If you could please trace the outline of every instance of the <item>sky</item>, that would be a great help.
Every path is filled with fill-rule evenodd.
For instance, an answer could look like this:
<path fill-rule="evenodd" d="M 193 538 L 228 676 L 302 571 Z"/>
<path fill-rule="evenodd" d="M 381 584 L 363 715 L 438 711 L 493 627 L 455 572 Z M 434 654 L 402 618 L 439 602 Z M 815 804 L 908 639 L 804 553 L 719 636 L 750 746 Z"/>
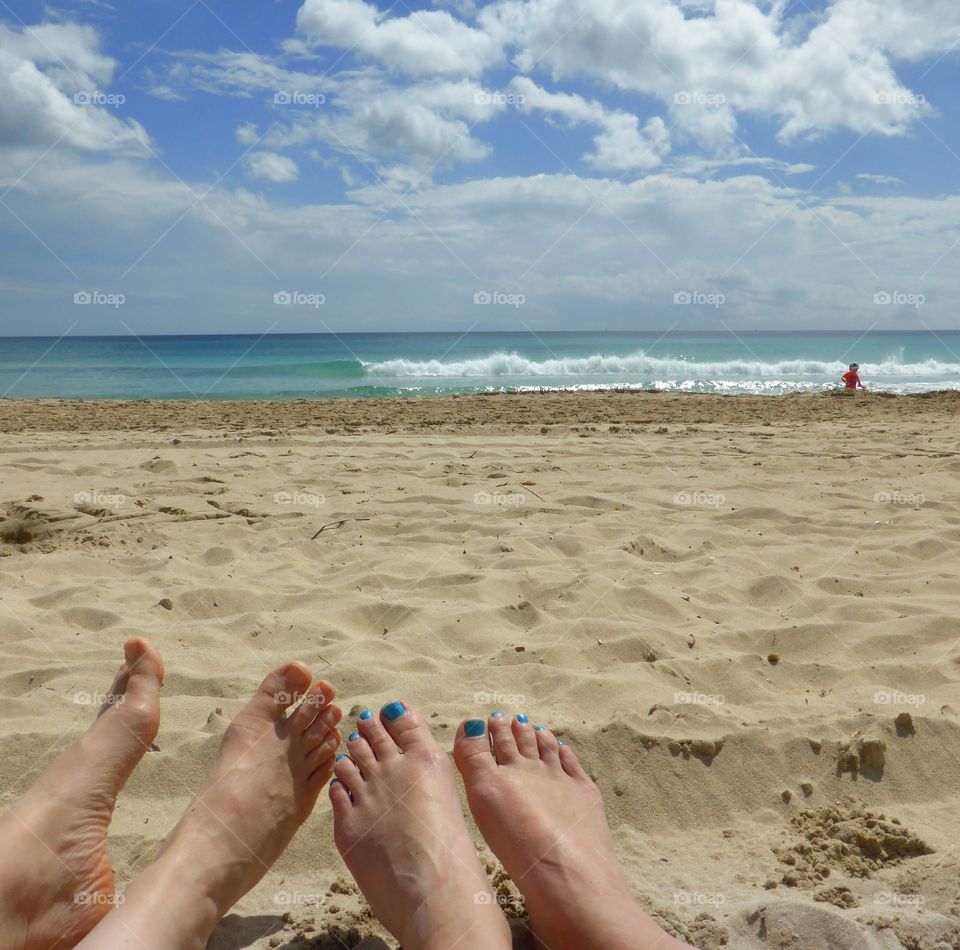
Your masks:
<path fill-rule="evenodd" d="M 591 329 L 960 329 L 960 4 L 951 0 L 382 0 L 147 0 L 124 5 L 103 0 L 0 0 L 0 335 Z"/>

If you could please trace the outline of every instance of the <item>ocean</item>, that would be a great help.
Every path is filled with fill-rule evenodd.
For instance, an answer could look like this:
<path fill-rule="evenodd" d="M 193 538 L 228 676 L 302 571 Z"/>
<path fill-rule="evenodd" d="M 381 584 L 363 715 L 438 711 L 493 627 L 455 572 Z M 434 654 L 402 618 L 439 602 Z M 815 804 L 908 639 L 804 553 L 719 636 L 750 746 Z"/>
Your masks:
<path fill-rule="evenodd" d="M 0 396 L 93 399 L 250 399 L 431 396 L 441 394 L 567 390 L 638 389 L 705 393 L 774 395 L 835 389 L 849 362 L 858 361 L 866 387 L 900 394 L 960 387 L 960 331 L 892 333 L 808 332 L 682 333 L 582 331 L 530 333 L 387 333 L 69 337 L 0 337 Z"/>

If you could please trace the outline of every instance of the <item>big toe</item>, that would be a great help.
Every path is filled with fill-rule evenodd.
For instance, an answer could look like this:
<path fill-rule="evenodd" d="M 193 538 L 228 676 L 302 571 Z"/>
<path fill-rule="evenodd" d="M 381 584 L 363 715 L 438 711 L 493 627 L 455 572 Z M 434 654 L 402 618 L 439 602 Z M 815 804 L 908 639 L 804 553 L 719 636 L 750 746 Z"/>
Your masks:
<path fill-rule="evenodd" d="M 159 727 L 160 711 L 160 690 L 163 682 L 164 666 L 159 653 L 152 643 L 145 638 L 137 637 L 127 641 L 124 646 L 125 660 L 98 715 L 103 729 L 121 722 L 124 728 L 142 744 L 149 745 L 155 737 Z"/>
<path fill-rule="evenodd" d="M 247 712 L 277 721 L 284 717 L 287 709 L 299 700 L 308 690 L 312 681 L 312 675 L 309 667 L 299 661 L 284 663 L 269 673 L 262 682 L 247 708 Z"/>
<path fill-rule="evenodd" d="M 467 786 L 486 775 L 490 775 L 497 767 L 492 754 L 485 721 L 481 719 L 473 719 L 462 722 L 458 729 L 454 745 L 454 760 Z"/>

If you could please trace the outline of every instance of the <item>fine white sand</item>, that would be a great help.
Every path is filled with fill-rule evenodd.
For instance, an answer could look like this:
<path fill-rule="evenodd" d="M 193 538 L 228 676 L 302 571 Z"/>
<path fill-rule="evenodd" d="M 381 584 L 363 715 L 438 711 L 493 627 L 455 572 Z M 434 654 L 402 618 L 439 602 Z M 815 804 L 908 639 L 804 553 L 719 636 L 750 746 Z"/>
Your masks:
<path fill-rule="evenodd" d="M 957 638 L 960 440 L 957 397 L 901 398 L 822 396 L 754 399 L 617 394 L 379 402 L 213 404 L 0 402 L 0 800 L 8 804 L 92 717 L 131 633 L 152 637 L 167 662 L 160 734 L 119 800 L 110 845 L 121 886 L 145 866 L 202 779 L 226 725 L 267 670 L 286 659 L 301 659 L 335 683 L 347 712 L 401 698 L 420 707 L 448 749 L 459 720 L 500 708 L 551 726 L 575 749 L 604 792 L 619 852 L 640 899 L 673 932 L 705 948 L 960 948 L 960 737 Z M 215 947 L 393 947 L 363 906 L 333 846 L 326 795 L 286 855 L 218 930 Z M 519 916 L 523 905 L 503 882 L 505 910 Z"/>

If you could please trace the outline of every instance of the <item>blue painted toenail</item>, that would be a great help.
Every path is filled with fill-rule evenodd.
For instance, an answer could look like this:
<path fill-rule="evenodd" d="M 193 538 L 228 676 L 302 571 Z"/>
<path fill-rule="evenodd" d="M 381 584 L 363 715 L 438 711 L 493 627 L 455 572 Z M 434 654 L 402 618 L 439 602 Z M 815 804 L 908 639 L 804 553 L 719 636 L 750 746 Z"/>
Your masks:
<path fill-rule="evenodd" d="M 558 740 L 558 745 L 560 746 L 564 746 L 565 744 L 563 740 Z"/>
<path fill-rule="evenodd" d="M 503 718 L 503 711 L 495 711 L 490 713 L 490 717 L 496 719 Z"/>
<path fill-rule="evenodd" d="M 544 727 L 542 725 L 539 725 L 535 726 L 535 731 L 540 732 L 540 731 L 544 731 Z"/>
<path fill-rule="evenodd" d="M 370 710 L 365 710 L 360 713 L 359 719 L 364 721 L 368 720 L 372 718 L 373 714 Z"/>
<path fill-rule="evenodd" d="M 359 740 L 361 737 L 360 733 L 356 731 L 352 731 L 348 736 L 348 742 L 353 742 Z"/>
<path fill-rule="evenodd" d="M 346 754 L 342 753 L 341 753 L 336 756 L 335 761 L 336 762 L 338 762 L 345 758 L 346 758 Z"/>
<path fill-rule="evenodd" d="M 521 713 L 517 715 L 517 721 L 522 724 L 527 724 L 529 721 L 527 714 Z"/>
<path fill-rule="evenodd" d="M 340 781 L 335 777 L 333 778 L 332 778 L 329 784 L 332 786 Z"/>
<path fill-rule="evenodd" d="M 469 720 L 465 723 L 464 732 L 465 737 L 472 738 L 483 736 L 485 731 L 485 724 L 483 720 L 475 719 L 473 720 Z"/>
<path fill-rule="evenodd" d="M 383 707 L 382 712 L 385 717 L 391 722 L 404 715 L 406 711 L 402 703 L 398 701 L 394 701 Z"/>

